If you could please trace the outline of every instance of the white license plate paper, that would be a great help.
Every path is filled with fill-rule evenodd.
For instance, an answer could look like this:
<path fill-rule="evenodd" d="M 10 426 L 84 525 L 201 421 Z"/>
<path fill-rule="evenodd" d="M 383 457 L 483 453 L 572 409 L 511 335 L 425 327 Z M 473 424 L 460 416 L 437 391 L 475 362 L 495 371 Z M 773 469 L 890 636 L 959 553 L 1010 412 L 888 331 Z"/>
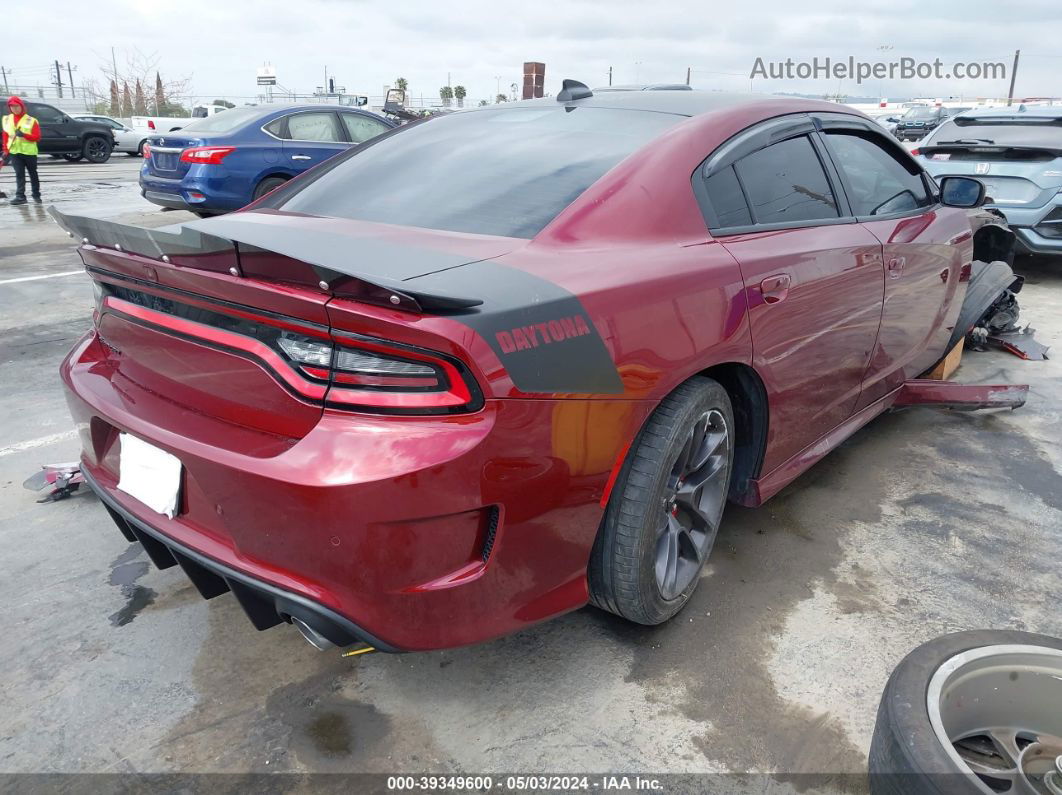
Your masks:
<path fill-rule="evenodd" d="M 153 510 L 170 518 L 174 517 L 177 511 L 182 465 L 178 458 L 134 436 L 122 433 L 120 439 L 119 478 L 118 489 L 134 497 Z"/>

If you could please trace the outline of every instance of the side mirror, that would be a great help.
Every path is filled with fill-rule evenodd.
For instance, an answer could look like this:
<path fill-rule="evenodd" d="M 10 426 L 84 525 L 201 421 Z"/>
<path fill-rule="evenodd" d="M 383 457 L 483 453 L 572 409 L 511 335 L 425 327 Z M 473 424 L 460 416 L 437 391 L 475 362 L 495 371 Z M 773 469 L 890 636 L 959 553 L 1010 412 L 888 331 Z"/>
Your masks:
<path fill-rule="evenodd" d="M 940 179 L 940 187 L 941 203 L 947 206 L 962 208 L 974 208 L 979 207 L 985 203 L 986 193 L 985 185 L 979 180 L 967 177 L 951 176 Z"/>

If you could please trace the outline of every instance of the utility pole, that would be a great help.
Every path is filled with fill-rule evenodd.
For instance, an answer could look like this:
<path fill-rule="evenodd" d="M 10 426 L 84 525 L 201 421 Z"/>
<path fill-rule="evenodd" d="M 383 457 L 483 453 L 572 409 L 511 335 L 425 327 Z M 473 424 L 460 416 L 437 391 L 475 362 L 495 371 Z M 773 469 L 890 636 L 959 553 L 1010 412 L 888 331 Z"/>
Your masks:
<path fill-rule="evenodd" d="M 67 66 L 71 96 L 72 98 L 75 97 L 74 81 L 72 75 L 72 68 L 70 63 L 68 60 Z"/>
<path fill-rule="evenodd" d="M 58 92 L 58 97 L 63 99 L 63 85 L 61 77 L 61 68 L 58 60 L 55 60 L 54 65 L 55 65 L 56 81 L 57 88 Z"/>
<path fill-rule="evenodd" d="M 691 67 L 687 67 L 686 84 L 688 87 L 691 83 Z"/>
<path fill-rule="evenodd" d="M 1015 51 L 1012 69 L 1007 105 L 1011 106 L 1013 102 L 1015 83 L 1020 54 L 1020 49 Z"/>
<path fill-rule="evenodd" d="M 611 86 L 612 84 L 612 78 L 613 68 L 614 67 L 610 66 L 608 72 L 608 85 Z"/>
<path fill-rule="evenodd" d="M 0 66 L 0 75 L 2 75 L 4 86 L 4 93 L 9 95 L 9 92 L 6 70 L 3 66 Z"/>
<path fill-rule="evenodd" d="M 116 85 L 118 81 L 118 75 L 116 63 L 115 49 L 112 45 L 111 49 L 112 53 L 112 66 L 113 70 L 112 77 Z"/>

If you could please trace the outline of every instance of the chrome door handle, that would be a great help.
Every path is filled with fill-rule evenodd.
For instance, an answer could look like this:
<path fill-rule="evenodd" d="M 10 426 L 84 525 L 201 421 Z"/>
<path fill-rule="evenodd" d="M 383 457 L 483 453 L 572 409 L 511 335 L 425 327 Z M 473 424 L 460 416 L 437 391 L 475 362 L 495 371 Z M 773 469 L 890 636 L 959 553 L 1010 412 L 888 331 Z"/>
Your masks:
<path fill-rule="evenodd" d="M 787 274 L 776 274 L 762 280 L 759 285 L 765 303 L 770 304 L 776 303 L 783 300 L 787 297 L 791 283 L 791 277 Z"/>
<path fill-rule="evenodd" d="M 890 278 L 898 278 L 901 276 L 906 263 L 905 257 L 893 257 L 888 262 L 888 269 Z"/>
<path fill-rule="evenodd" d="M 310 160 L 312 156 L 302 155 L 292 155 L 291 158 L 293 160 Z"/>

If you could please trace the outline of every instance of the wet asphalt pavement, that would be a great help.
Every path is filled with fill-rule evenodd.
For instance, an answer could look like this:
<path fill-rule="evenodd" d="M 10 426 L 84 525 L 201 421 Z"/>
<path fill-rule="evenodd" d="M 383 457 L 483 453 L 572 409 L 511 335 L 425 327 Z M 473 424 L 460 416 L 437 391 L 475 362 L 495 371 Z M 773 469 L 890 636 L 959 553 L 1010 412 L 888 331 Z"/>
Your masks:
<path fill-rule="evenodd" d="M 1062 556 L 1062 261 L 1031 260 L 1018 264 L 1029 280 L 1020 298 L 1025 317 L 1061 358 L 1033 364 L 999 352 L 967 353 L 957 378 L 972 382 L 1021 380 L 1032 385 L 1028 406 L 1013 412 L 954 414 L 918 409 L 881 416 L 760 510 L 729 507 L 715 551 L 691 604 L 677 619 L 659 628 L 633 627 L 590 607 L 497 642 L 439 653 L 348 658 L 312 650 L 289 626 L 258 633 L 229 594 L 204 603 L 178 568 L 156 571 L 138 545 L 127 545 L 92 494 L 42 506 L 20 484 L 42 463 L 76 459 L 78 449 L 56 375 L 59 360 L 90 323 L 91 289 L 81 269 L 69 241 L 39 207 L 12 208 L 0 201 L 0 476 L 0 600 L 7 616 L 0 642 L 0 772 L 268 771 L 381 772 L 765 771 L 777 774 L 863 772 L 880 691 L 892 667 L 914 646 L 943 632 L 977 628 L 1016 628 L 1062 636 L 1058 569 Z M 160 226 L 192 217 L 153 208 L 140 198 L 134 182 L 139 160 L 120 155 L 101 167 L 42 160 L 45 200 L 64 209 Z M 11 194 L 12 175 L 3 172 L 0 185 Z"/>

